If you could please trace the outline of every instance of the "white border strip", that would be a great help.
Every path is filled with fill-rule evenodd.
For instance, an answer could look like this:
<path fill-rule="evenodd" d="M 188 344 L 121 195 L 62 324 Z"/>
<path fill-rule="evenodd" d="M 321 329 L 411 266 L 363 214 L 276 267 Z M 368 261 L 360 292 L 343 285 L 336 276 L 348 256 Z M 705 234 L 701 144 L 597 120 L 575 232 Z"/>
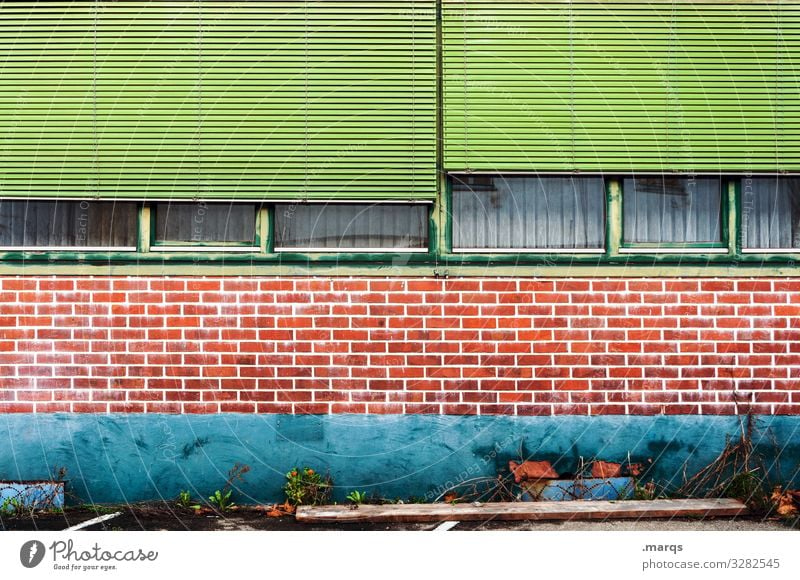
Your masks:
<path fill-rule="evenodd" d="M 479 249 L 455 248 L 451 251 L 454 253 L 462 253 L 489 254 L 493 253 L 512 254 L 604 254 L 607 250 L 600 248 L 576 249 L 543 249 L 539 248 L 525 249 L 497 248 L 498 249 L 483 248 Z"/>
<path fill-rule="evenodd" d="M 101 246 L 0 246 L 0 251 L 7 252 L 13 251 L 34 252 L 66 251 L 75 252 L 94 252 L 98 251 L 105 252 L 110 252 L 125 251 L 136 252 L 138 248 L 134 246 L 113 247 Z"/>
<path fill-rule="evenodd" d="M 150 252 L 189 252 L 193 253 L 198 252 L 224 252 L 247 253 L 258 253 L 262 250 L 257 246 L 188 246 L 150 245 Z"/>
<path fill-rule="evenodd" d="M 637 247 L 619 248 L 619 254 L 728 254 L 730 249 L 721 247 L 705 248 L 673 248 L 661 247 L 657 248 Z"/>
<path fill-rule="evenodd" d="M 355 253 L 429 253 L 429 248 L 345 248 L 290 247 L 276 247 L 273 251 L 278 252 L 313 253 L 340 253 L 344 252 Z"/>
<path fill-rule="evenodd" d="M 800 254 L 800 248 L 778 248 L 774 249 L 758 248 L 743 248 L 742 251 L 743 254 Z"/>

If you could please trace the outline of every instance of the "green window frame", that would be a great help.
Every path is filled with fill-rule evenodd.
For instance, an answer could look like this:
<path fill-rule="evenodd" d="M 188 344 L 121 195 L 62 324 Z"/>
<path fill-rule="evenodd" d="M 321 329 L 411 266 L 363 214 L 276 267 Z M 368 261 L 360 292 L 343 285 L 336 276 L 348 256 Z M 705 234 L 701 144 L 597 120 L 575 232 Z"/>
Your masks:
<path fill-rule="evenodd" d="M 340 253 L 385 254 L 397 253 L 406 254 L 410 253 L 425 254 L 430 253 L 431 243 L 431 230 L 430 225 L 431 215 L 429 203 L 409 201 L 405 202 L 395 202 L 389 201 L 367 204 L 357 201 L 342 203 L 337 201 L 328 203 L 313 202 L 301 203 L 279 203 L 271 204 L 270 209 L 271 220 L 270 225 L 272 244 L 271 250 L 276 253 L 287 254 L 293 253 L 320 254 Z M 289 210 L 317 206 L 321 208 L 320 217 L 326 208 L 336 206 L 341 209 L 357 208 L 358 213 L 349 217 L 354 220 L 377 207 L 422 208 L 424 212 L 424 218 L 427 223 L 424 233 L 426 244 L 417 247 L 411 246 L 396 246 L 380 245 L 376 246 L 360 245 L 333 247 L 311 244 L 307 246 L 297 245 L 280 246 L 278 230 L 278 221 L 279 209 L 288 206 Z M 338 222 L 335 226 L 342 229 L 338 233 L 346 237 L 346 231 L 350 228 L 351 222 L 343 223 L 342 218 L 348 218 L 345 211 L 343 215 L 336 216 Z M 363 232 L 355 237 L 365 237 Z"/>
<path fill-rule="evenodd" d="M 618 184 L 622 188 L 620 201 L 622 221 L 618 228 L 623 235 L 618 250 L 620 254 L 701 254 L 705 253 L 720 254 L 728 254 L 732 251 L 729 243 L 730 235 L 733 225 L 730 219 L 730 179 L 713 176 L 674 176 L 670 174 L 627 175 L 618 179 Z M 666 179 L 672 178 L 689 181 L 700 179 L 707 180 L 713 179 L 719 182 L 719 241 L 669 242 L 633 242 L 625 240 L 626 225 L 625 214 L 626 196 L 625 183 L 637 179 L 654 178 Z"/>
<path fill-rule="evenodd" d="M 605 253 L 606 208 L 603 199 L 592 200 L 598 193 L 602 196 L 607 187 L 606 179 L 601 175 L 557 175 L 513 173 L 508 174 L 480 173 L 454 173 L 450 174 L 451 239 L 450 252 L 459 254 L 494 253 L 532 255 L 549 254 L 582 255 L 601 255 Z M 547 235 L 559 232 L 560 240 L 543 240 L 541 235 L 536 236 L 536 243 L 529 245 L 531 239 L 525 234 L 503 236 L 505 245 L 496 244 L 496 247 L 480 247 L 476 244 L 459 246 L 455 229 L 455 214 L 458 210 L 454 200 L 456 187 L 460 186 L 468 195 L 464 203 L 467 208 L 472 200 L 476 213 L 464 218 L 489 231 L 483 234 L 488 239 L 492 231 L 491 227 L 502 221 L 528 224 L 528 219 L 533 220 L 537 229 L 546 223 Z M 570 192 L 573 204 L 561 203 L 561 210 L 573 212 L 568 217 L 582 225 L 584 240 L 569 246 L 565 244 L 571 236 L 576 243 L 578 235 L 562 219 L 561 223 L 550 227 L 550 216 L 558 218 L 558 207 L 556 203 L 564 191 Z M 600 207 L 594 209 L 601 211 L 598 222 L 590 219 L 589 205 L 599 202 Z M 481 203 L 482 194 L 492 199 L 490 203 Z M 476 191 L 476 176 L 478 188 L 489 188 L 484 192 Z M 500 211 L 493 215 L 491 206 L 495 207 Z M 481 177 L 489 179 L 480 185 Z M 557 193 L 550 187 L 563 189 Z M 594 234 L 599 234 L 599 239 L 594 239 Z M 600 185 L 596 190 L 592 185 Z M 581 215 L 580 209 L 586 210 Z M 548 219 L 542 220 L 544 214 Z"/>
<path fill-rule="evenodd" d="M 772 176 L 767 178 L 754 175 L 744 177 L 739 184 L 740 208 L 738 212 L 738 242 L 744 255 L 775 255 L 800 253 L 800 180 L 800 176 Z M 756 234 L 763 240 L 763 233 L 770 239 L 776 236 L 785 238 L 787 234 L 793 239 L 789 244 L 781 243 L 771 246 L 769 239 L 766 245 L 753 245 L 747 238 L 747 234 L 758 219 Z M 762 182 L 758 185 L 767 185 L 767 190 L 756 191 L 756 181 Z M 759 210 L 768 210 L 764 216 L 757 215 Z M 777 224 L 781 224 L 784 229 L 782 236 L 780 230 L 781 226 Z M 781 200 L 781 194 L 786 194 L 786 198 Z M 767 225 L 763 221 L 763 217 L 767 217 Z M 759 228 L 767 231 L 760 232 Z M 785 229 L 789 225 L 789 232 Z M 785 223 L 788 218 L 789 224 Z M 748 220 L 743 219 L 747 216 Z"/>
<path fill-rule="evenodd" d="M 733 272 L 728 267 L 732 265 L 773 265 L 777 268 L 788 266 L 789 270 L 773 270 L 772 273 L 791 273 L 791 268 L 800 258 L 800 248 L 775 250 L 743 249 L 741 237 L 742 197 L 742 182 L 753 174 L 724 175 L 712 174 L 704 175 L 669 173 L 670 176 L 689 178 L 693 176 L 718 178 L 720 182 L 720 242 L 698 243 L 624 244 L 623 185 L 625 178 L 634 174 L 602 174 L 606 183 L 606 245 L 602 255 L 586 255 L 579 252 L 563 253 L 556 251 L 537 253 L 520 251 L 512 254 L 488 251 L 465 252 L 453 248 L 452 211 L 452 176 L 448 177 L 445 194 L 442 199 L 448 219 L 445 225 L 445 242 L 447 263 L 451 268 L 482 265 L 531 266 L 546 274 L 546 267 L 567 265 L 605 267 L 624 266 L 628 267 L 649 266 L 674 266 L 674 274 L 681 274 L 681 267 L 696 267 L 700 270 L 720 266 L 716 274 Z M 780 179 L 798 179 L 798 174 L 756 174 L 757 177 L 769 176 Z M 633 274 L 646 271 L 633 268 Z M 509 175 L 519 175 L 523 172 L 510 172 Z M 498 172 L 486 172 L 494 175 L 503 174 Z M 477 175 L 483 172 L 470 172 Z"/>
<path fill-rule="evenodd" d="M 245 201 L 214 202 L 193 202 L 182 200 L 168 202 L 151 202 L 146 204 L 149 210 L 149 250 L 156 252 L 178 252 L 182 251 L 199 252 L 232 252 L 255 253 L 262 252 L 262 221 L 268 220 L 263 206 L 257 203 Z M 198 214 L 203 207 L 214 206 L 227 206 L 238 204 L 254 206 L 254 240 L 252 244 L 245 241 L 218 241 L 158 239 L 157 216 L 158 206 L 167 203 L 194 204 L 198 205 Z"/>
<path fill-rule="evenodd" d="M 432 256 L 436 229 L 433 214 L 434 203 L 414 200 L 405 202 L 375 202 L 390 205 L 412 205 L 426 207 L 427 245 L 423 248 L 335 248 L 291 248 L 281 249 L 275 247 L 275 221 L 276 207 L 282 203 L 271 201 L 256 204 L 255 243 L 239 242 L 173 241 L 158 240 L 156 233 L 156 204 L 160 202 L 150 201 L 141 202 L 139 208 L 139 244 L 136 252 L 129 256 L 139 262 L 148 260 L 174 262 L 190 259 L 194 262 L 213 263 L 219 261 L 249 260 L 255 263 L 273 264 L 288 263 L 327 263 L 331 261 L 376 262 L 418 261 L 425 260 Z M 73 259 L 98 259 L 98 254 L 76 256 L 72 253 L 59 251 L 47 256 L 47 260 Z M 14 260 L 20 257 L 18 251 L 4 256 L 0 252 L 0 260 Z M 335 200 L 330 203 L 364 204 L 364 200 Z M 103 258 L 123 258 L 110 247 Z M 225 203 L 253 204 L 252 200 L 238 200 Z M 292 203 L 307 203 L 304 199 Z M 207 203 L 220 203 L 217 199 Z M 24 256 L 34 259 L 38 256 Z M 177 203 L 186 203 L 184 199 Z"/>
<path fill-rule="evenodd" d="M 696 275 L 737 275 L 750 266 L 759 275 L 796 275 L 795 263 L 800 259 L 800 249 L 743 249 L 741 225 L 743 208 L 742 185 L 747 175 L 721 176 L 722 243 L 709 247 L 705 244 L 651 247 L 641 246 L 631 253 L 623 242 L 623 185 L 626 174 L 605 174 L 605 239 L 603 252 L 596 254 L 555 250 L 544 252 L 513 252 L 453 250 L 452 177 L 443 178 L 441 196 L 435 204 L 422 202 L 428 209 L 428 246 L 425 250 L 355 249 L 324 248 L 287 251 L 276 250 L 274 235 L 275 202 L 256 203 L 256 245 L 234 243 L 224 245 L 195 242 L 163 245 L 155 240 L 154 201 L 138 201 L 137 250 L 113 248 L 3 248 L 0 252 L 0 272 L 30 271 L 89 271 L 94 267 L 130 267 L 137 272 L 149 265 L 161 272 L 190 272 L 202 267 L 204 273 L 213 273 L 220 265 L 241 267 L 243 272 L 298 273 L 320 271 L 335 273 L 394 275 L 417 273 L 434 276 L 499 274 L 532 275 L 572 275 L 584 271 L 597 275 L 647 275 L 655 272 L 684 276 L 689 270 Z M 799 179 L 798 175 L 774 175 L 770 177 Z"/>

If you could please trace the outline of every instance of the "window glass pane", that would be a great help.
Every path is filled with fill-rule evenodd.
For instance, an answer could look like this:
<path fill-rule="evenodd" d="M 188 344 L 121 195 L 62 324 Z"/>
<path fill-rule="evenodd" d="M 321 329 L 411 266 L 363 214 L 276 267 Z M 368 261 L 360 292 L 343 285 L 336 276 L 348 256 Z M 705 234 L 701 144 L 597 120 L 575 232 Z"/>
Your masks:
<path fill-rule="evenodd" d="M 347 249 L 428 249 L 428 206 L 419 204 L 277 204 L 275 211 L 275 249 L 294 248 Z"/>
<path fill-rule="evenodd" d="M 255 243 L 256 211 L 256 204 L 197 203 L 159 203 L 155 205 L 156 242 L 207 243 Z"/>
<path fill-rule="evenodd" d="M 453 248 L 460 249 L 599 249 L 604 247 L 605 227 L 605 196 L 604 183 L 602 177 L 540 177 L 536 176 L 512 177 L 471 175 L 453 177 L 452 213 L 453 225 Z"/>
<path fill-rule="evenodd" d="M 721 195 L 720 180 L 715 178 L 684 178 L 665 176 L 626 178 L 623 183 L 623 227 L 625 243 L 708 243 L 721 242 Z"/>
<path fill-rule="evenodd" d="M 132 202 L 0 200 L 0 246 L 11 247 L 137 247 L 137 204 Z"/>
<path fill-rule="evenodd" d="M 800 248 L 800 178 L 758 178 L 743 180 L 741 220 L 743 247 L 750 249 L 787 249 Z"/>

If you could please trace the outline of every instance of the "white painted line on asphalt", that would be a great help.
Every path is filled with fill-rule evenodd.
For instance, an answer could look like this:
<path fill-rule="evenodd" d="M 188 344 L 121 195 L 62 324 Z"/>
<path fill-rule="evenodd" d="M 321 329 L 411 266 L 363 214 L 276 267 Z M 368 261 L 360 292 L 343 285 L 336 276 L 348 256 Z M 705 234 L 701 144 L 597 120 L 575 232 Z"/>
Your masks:
<path fill-rule="evenodd" d="M 74 526 L 67 528 L 62 531 L 75 531 L 80 530 L 93 525 L 107 521 L 116 517 L 123 513 L 120 511 L 114 513 L 101 516 L 88 520 Z"/>
<path fill-rule="evenodd" d="M 449 531 L 460 523 L 459 521 L 445 521 L 435 528 L 433 531 Z"/>

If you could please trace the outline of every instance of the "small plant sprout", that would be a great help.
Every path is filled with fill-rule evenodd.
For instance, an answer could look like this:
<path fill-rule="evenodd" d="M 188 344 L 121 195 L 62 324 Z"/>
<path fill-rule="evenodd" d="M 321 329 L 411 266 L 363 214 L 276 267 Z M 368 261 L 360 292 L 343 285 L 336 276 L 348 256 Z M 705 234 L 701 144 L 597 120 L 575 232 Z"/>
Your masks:
<path fill-rule="evenodd" d="M 196 510 L 200 508 L 200 505 L 196 504 L 193 500 L 190 491 L 186 490 L 181 490 L 176 501 L 177 505 L 182 508 L 188 509 L 192 509 Z"/>
<path fill-rule="evenodd" d="M 236 504 L 232 500 L 233 484 L 237 481 L 243 481 L 245 475 L 250 471 L 250 467 L 245 464 L 236 463 L 229 471 L 224 487 L 220 490 L 216 490 L 213 495 L 209 496 L 208 502 L 211 507 L 220 512 L 228 511 L 237 508 Z"/>
<path fill-rule="evenodd" d="M 346 499 L 356 505 L 360 505 L 365 503 L 367 499 L 367 493 L 362 491 L 355 490 L 346 496 Z"/>
<path fill-rule="evenodd" d="M 217 490 L 208 498 L 211 505 L 219 511 L 222 512 L 228 511 L 235 507 L 236 504 L 231 500 L 232 490 L 223 491 Z"/>

